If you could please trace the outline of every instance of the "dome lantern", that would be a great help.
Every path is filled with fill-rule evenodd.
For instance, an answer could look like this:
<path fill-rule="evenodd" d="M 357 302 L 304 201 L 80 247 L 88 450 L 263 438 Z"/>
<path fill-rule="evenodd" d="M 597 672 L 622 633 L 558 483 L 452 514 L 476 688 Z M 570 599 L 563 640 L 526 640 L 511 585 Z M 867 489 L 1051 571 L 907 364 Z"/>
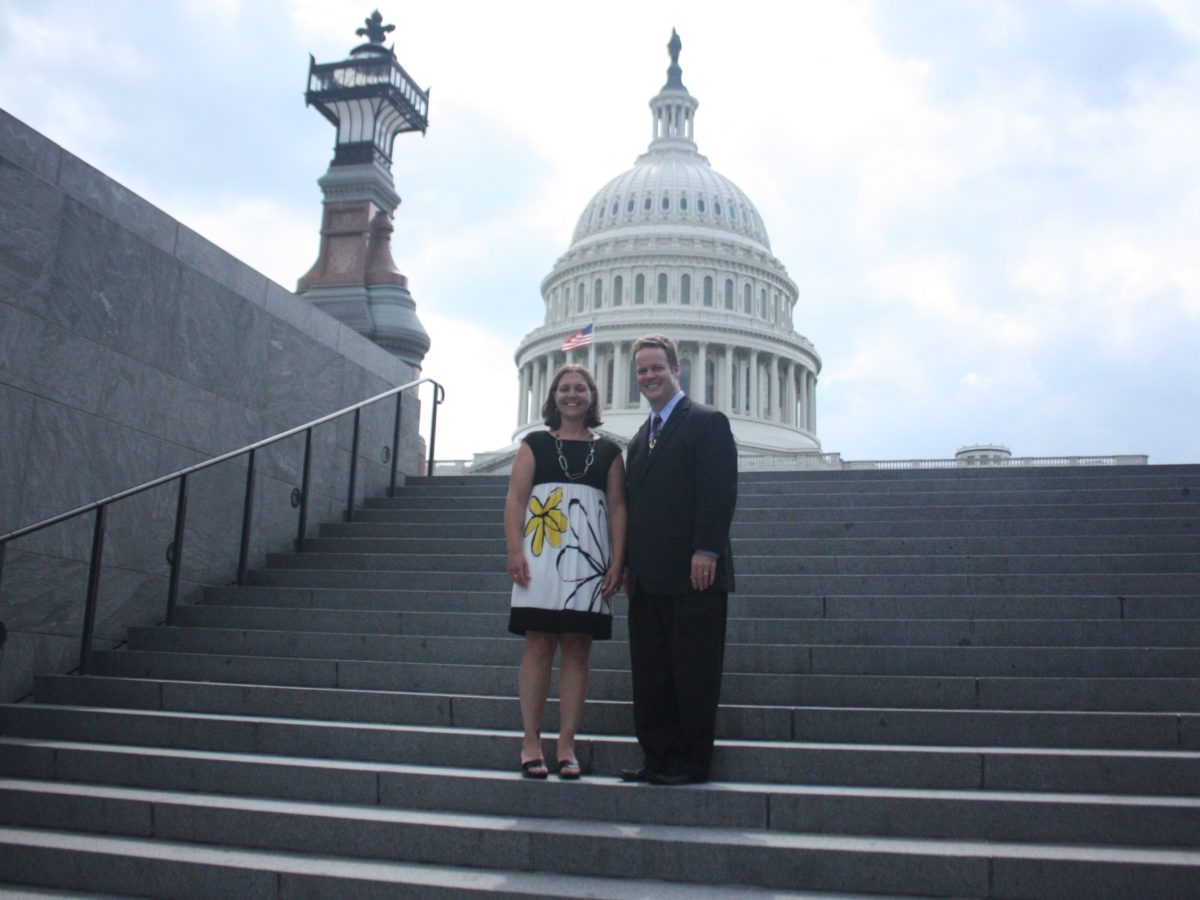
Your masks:
<path fill-rule="evenodd" d="M 650 152 L 678 149 L 697 151 L 694 135 L 694 115 L 699 104 L 682 83 L 682 71 L 678 61 L 682 43 L 676 31 L 672 28 L 672 37 L 667 46 L 671 59 L 667 81 L 658 95 L 649 102 L 652 112 L 652 137 Z"/>

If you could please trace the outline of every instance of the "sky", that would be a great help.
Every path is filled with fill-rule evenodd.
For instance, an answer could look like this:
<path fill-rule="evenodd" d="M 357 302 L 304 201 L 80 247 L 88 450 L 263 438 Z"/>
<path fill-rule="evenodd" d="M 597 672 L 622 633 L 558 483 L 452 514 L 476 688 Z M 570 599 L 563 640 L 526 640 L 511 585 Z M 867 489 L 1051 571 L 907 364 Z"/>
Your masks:
<path fill-rule="evenodd" d="M 880 0 L 517 2 L 379 3 L 400 63 L 430 93 L 429 132 L 397 138 L 392 168 L 401 203 L 392 248 L 433 344 L 422 373 L 447 386 L 438 424 L 438 458 L 462 458 L 508 445 L 517 420 L 515 348 L 545 318 L 539 284 L 567 248 L 578 216 L 601 185 L 631 166 L 650 140 L 649 100 L 665 81 L 671 28 L 681 34 L 683 81 L 700 102 L 695 132 L 700 151 L 756 203 L 778 257 L 800 289 L 793 323 L 823 357 L 816 412 L 822 448 L 848 459 L 946 458 L 966 444 L 1001 443 L 1018 456 L 1148 453 L 1152 464 L 1200 461 L 1200 0 Z M 332 158 L 333 128 L 303 101 L 309 55 L 327 63 L 345 58 L 373 4 L 318 0 L 0 0 L 0 106 L 290 290 L 317 257 L 321 196 L 316 182 Z"/>

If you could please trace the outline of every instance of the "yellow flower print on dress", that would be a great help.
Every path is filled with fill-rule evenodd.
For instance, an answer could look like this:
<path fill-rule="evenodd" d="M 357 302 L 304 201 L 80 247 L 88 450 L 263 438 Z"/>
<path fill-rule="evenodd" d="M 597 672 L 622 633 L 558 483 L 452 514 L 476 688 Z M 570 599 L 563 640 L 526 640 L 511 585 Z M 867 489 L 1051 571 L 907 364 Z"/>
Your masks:
<path fill-rule="evenodd" d="M 525 536 L 533 535 L 532 544 L 532 551 L 535 556 L 540 556 L 546 540 L 556 549 L 561 544 L 562 537 L 568 527 L 568 518 L 558 507 L 561 502 L 563 493 L 560 486 L 552 491 L 544 505 L 534 496 L 530 497 L 529 508 L 532 515 L 524 531 Z"/>

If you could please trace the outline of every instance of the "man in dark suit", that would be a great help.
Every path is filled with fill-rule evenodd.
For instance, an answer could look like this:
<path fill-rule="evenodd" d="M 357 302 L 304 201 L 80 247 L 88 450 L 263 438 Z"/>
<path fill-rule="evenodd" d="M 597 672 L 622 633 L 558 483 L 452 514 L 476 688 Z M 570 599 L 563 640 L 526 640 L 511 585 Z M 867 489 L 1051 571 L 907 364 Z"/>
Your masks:
<path fill-rule="evenodd" d="M 735 589 L 729 533 L 736 500 L 737 450 L 726 415 L 690 399 L 680 390 L 678 353 L 673 342 L 663 335 L 650 335 L 635 342 L 632 349 L 639 388 L 650 404 L 651 413 L 628 446 L 626 483 L 628 519 L 626 592 L 629 598 L 629 625 L 635 731 L 645 759 L 639 768 L 622 771 L 623 780 L 676 786 L 708 780 L 722 673 L 726 623 L 727 593 Z"/>

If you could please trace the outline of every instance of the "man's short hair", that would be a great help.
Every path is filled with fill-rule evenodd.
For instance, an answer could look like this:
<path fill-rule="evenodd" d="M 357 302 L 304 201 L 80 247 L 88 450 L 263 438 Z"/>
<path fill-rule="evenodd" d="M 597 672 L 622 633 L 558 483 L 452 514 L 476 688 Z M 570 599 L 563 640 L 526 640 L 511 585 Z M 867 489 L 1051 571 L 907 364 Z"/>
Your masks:
<path fill-rule="evenodd" d="M 635 357 L 638 352 L 643 349 L 654 348 L 662 349 L 666 353 L 669 366 L 673 369 L 679 367 L 678 353 L 675 343 L 667 336 L 660 334 L 650 334 L 640 338 L 633 343 L 631 351 L 631 357 Z"/>

